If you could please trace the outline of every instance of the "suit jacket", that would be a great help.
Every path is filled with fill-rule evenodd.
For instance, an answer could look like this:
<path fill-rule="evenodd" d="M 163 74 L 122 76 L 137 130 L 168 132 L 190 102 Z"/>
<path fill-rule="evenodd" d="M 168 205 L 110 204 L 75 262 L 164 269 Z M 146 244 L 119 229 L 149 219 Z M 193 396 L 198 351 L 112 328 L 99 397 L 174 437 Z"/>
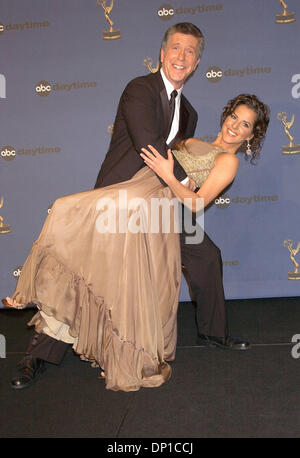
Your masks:
<path fill-rule="evenodd" d="M 134 78 L 126 87 L 121 97 L 118 108 L 109 149 L 99 172 L 95 188 L 106 186 L 130 179 L 139 170 L 146 165 L 140 156 L 141 148 L 151 144 L 163 155 L 167 158 L 167 149 L 179 141 L 194 136 L 197 120 L 197 113 L 182 93 L 181 98 L 179 128 L 178 133 L 170 145 L 166 145 L 168 134 L 169 118 L 168 99 L 165 87 L 160 72 Z M 174 174 L 181 182 L 187 175 L 175 158 L 174 169 Z"/>

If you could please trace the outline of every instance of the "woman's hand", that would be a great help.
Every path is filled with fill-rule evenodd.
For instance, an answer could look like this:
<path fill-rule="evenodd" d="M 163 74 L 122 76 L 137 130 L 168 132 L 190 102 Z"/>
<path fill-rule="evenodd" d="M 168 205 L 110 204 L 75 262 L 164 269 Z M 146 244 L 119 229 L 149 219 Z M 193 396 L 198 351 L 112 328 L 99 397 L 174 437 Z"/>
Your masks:
<path fill-rule="evenodd" d="M 18 303 L 17 302 L 16 300 L 9 298 L 11 297 L 6 297 L 6 298 L 1 300 L 1 301 L 6 307 L 18 309 L 24 309 L 26 306 L 26 304 L 22 304 Z"/>
<path fill-rule="evenodd" d="M 165 181 L 167 185 L 174 177 L 173 169 L 174 165 L 174 159 L 172 153 L 170 149 L 167 151 L 168 159 L 166 159 L 152 146 L 148 144 L 149 152 L 146 148 L 142 148 L 143 153 L 140 154 L 146 164 L 150 168 Z"/>

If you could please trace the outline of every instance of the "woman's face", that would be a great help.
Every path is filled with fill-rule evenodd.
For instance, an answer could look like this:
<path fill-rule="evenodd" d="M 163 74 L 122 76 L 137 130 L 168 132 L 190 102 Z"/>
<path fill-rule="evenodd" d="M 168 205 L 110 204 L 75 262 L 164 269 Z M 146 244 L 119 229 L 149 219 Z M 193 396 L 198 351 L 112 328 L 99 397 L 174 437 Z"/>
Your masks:
<path fill-rule="evenodd" d="M 253 129 L 257 118 L 257 114 L 252 110 L 243 104 L 237 106 L 233 112 L 226 118 L 222 126 L 221 131 L 222 140 L 229 148 L 232 147 L 231 149 L 239 146 L 245 141 L 250 140 L 253 136 Z"/>

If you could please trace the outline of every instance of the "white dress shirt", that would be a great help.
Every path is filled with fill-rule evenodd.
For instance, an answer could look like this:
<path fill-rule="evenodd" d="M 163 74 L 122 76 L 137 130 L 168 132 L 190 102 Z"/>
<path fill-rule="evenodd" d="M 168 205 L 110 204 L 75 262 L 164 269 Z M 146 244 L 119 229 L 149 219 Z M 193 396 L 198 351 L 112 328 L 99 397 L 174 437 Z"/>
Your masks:
<path fill-rule="evenodd" d="M 181 94 L 183 87 L 183 85 L 181 88 L 177 90 L 177 95 L 175 99 L 175 110 L 173 119 L 170 131 L 166 142 L 167 146 L 175 137 L 179 129 L 179 120 L 180 110 Z M 170 100 L 174 87 L 166 77 L 164 73 L 162 67 L 160 70 L 163 81 L 167 92 L 168 100 Z M 184 184 L 190 179 L 187 176 L 181 183 Z"/>

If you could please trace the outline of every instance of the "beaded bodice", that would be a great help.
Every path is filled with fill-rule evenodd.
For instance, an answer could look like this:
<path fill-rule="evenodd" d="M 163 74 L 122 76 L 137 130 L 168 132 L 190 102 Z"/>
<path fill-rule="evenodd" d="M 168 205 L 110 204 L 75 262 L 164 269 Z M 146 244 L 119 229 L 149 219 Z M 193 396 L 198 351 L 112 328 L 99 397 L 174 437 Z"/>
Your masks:
<path fill-rule="evenodd" d="M 184 169 L 187 174 L 196 184 L 199 188 L 203 184 L 214 165 L 216 156 L 221 153 L 225 153 L 230 154 L 220 148 L 209 143 L 204 142 L 201 140 L 195 138 L 179 144 L 179 150 L 173 150 L 173 154 Z"/>

